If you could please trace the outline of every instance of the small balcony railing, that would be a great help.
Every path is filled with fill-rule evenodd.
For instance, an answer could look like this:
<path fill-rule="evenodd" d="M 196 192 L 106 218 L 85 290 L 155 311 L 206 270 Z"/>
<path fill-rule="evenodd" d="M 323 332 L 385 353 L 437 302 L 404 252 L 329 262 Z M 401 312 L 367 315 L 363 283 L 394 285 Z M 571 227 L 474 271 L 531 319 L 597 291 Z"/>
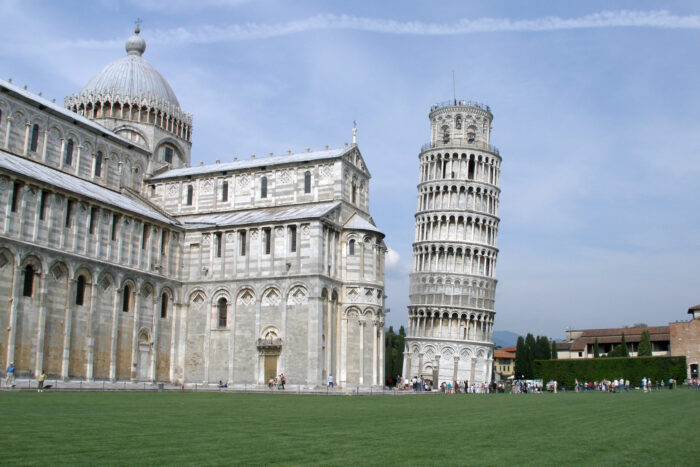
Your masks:
<path fill-rule="evenodd" d="M 281 348 L 282 344 L 282 338 L 258 338 L 256 344 L 259 349 L 277 349 Z"/>
<path fill-rule="evenodd" d="M 445 107 L 475 107 L 489 112 L 491 111 L 489 106 L 484 104 L 473 101 L 465 100 L 449 100 L 447 101 L 439 102 L 432 105 L 430 110 L 431 112 L 438 109 Z"/>
<path fill-rule="evenodd" d="M 452 147 L 454 146 L 484 150 L 498 155 L 500 154 L 498 148 L 492 145 L 477 141 L 470 142 L 468 139 L 462 138 L 451 138 L 449 141 L 445 142 L 441 140 L 424 144 L 421 149 L 421 152 L 432 149 L 443 147 Z"/>

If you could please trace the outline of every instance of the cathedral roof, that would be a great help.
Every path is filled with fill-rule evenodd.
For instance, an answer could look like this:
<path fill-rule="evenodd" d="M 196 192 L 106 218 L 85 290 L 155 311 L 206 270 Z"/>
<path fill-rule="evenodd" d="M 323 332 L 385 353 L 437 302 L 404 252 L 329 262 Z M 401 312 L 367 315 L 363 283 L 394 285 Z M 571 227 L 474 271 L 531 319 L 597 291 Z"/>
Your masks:
<path fill-rule="evenodd" d="M 377 227 L 373 225 L 370 221 L 366 220 L 356 213 L 350 217 L 350 219 L 344 224 L 344 229 L 351 230 L 359 230 L 375 232 L 383 234 Z"/>
<path fill-rule="evenodd" d="M 162 75 L 148 62 L 142 56 L 146 48 L 146 42 L 138 35 L 140 30 L 136 29 L 135 34 L 126 41 L 125 47 L 127 55 L 112 62 L 91 78 L 80 94 L 93 94 L 97 95 L 106 94 L 148 100 L 154 98 L 159 101 L 165 102 L 179 108 L 179 103 L 171 87 Z"/>
<path fill-rule="evenodd" d="M 79 126 L 86 127 L 101 134 L 106 137 L 129 147 L 135 147 L 138 151 L 147 152 L 143 149 L 133 145 L 133 142 L 122 137 L 100 125 L 57 104 L 16 85 L 0 78 L 0 88 L 4 88 L 3 92 L 9 92 L 13 95 L 15 95 L 26 101 L 33 101 L 38 108 L 45 107 L 44 111 L 73 122 Z"/>
<path fill-rule="evenodd" d="M 244 160 L 222 163 L 175 169 L 154 176 L 151 180 L 160 180 L 180 177 L 200 175 L 228 171 L 293 163 L 337 158 L 342 156 L 353 149 L 353 147 L 331 149 L 319 151 L 290 154 L 279 156 L 265 157 L 257 159 Z"/>
<path fill-rule="evenodd" d="M 304 205 L 297 205 L 267 208 L 260 208 L 221 213 L 180 217 L 179 220 L 189 229 L 209 228 L 221 226 L 246 225 L 261 223 L 276 222 L 280 222 L 292 220 L 319 218 L 324 216 L 340 205 L 340 202 L 331 202 L 319 203 Z"/>
<path fill-rule="evenodd" d="M 151 207 L 125 195 L 55 169 L 38 163 L 0 150 L 0 168 L 17 174 L 26 176 L 56 187 L 103 203 L 119 209 L 141 215 L 166 224 L 176 224 L 173 221 Z"/>

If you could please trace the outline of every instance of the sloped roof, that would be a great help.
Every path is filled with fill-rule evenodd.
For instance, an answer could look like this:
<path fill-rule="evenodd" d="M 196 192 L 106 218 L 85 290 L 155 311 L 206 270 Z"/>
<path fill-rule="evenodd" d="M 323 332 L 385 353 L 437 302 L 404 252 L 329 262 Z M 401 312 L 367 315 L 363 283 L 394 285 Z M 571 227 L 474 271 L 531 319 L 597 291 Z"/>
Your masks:
<path fill-rule="evenodd" d="M 361 230 L 375 232 L 384 235 L 380 230 L 369 221 L 365 219 L 355 212 L 350 218 L 344 225 L 344 229 L 351 230 Z"/>
<path fill-rule="evenodd" d="M 16 94 L 25 99 L 33 101 L 47 109 L 50 113 L 61 116 L 68 120 L 73 120 L 80 125 L 85 126 L 121 143 L 127 147 L 136 148 L 142 152 L 148 152 L 134 143 L 122 137 L 100 125 L 76 113 L 48 100 L 5 80 L 0 79 L 0 87 L 5 88 L 11 92 Z"/>
<path fill-rule="evenodd" d="M 170 170 L 152 177 L 151 180 L 161 180 L 180 177 L 200 175 L 227 171 L 231 171 L 259 167 L 265 167 L 286 164 L 337 158 L 341 157 L 348 152 L 352 150 L 355 146 L 350 146 L 346 148 L 331 149 L 319 151 L 290 154 L 229 162 L 182 168 Z"/>
<path fill-rule="evenodd" d="M 262 223 L 287 221 L 298 219 L 305 219 L 318 218 L 322 217 L 340 205 L 340 202 L 326 202 L 306 205 L 299 205 L 279 207 L 261 208 L 222 213 L 218 213 L 202 215 L 184 216 L 177 218 L 183 223 L 187 229 L 198 229 L 219 226 L 229 226 L 246 225 Z"/>
<path fill-rule="evenodd" d="M 515 359 L 515 354 L 516 353 L 507 351 L 504 349 L 495 349 L 494 352 L 494 358 L 509 359 Z"/>
<path fill-rule="evenodd" d="M 177 224 L 155 209 L 138 200 L 88 181 L 33 161 L 0 150 L 0 168 L 17 174 L 26 176 L 69 192 L 92 199 L 105 204 L 167 224 Z"/>
<path fill-rule="evenodd" d="M 584 333 L 570 342 L 570 350 L 576 351 L 585 349 L 587 345 L 593 344 L 597 338 L 599 344 L 617 344 L 621 343 L 622 335 L 624 333 L 626 342 L 640 342 L 641 338 L 641 333 L 645 330 L 649 332 L 651 342 L 661 342 L 670 341 L 670 330 L 669 326 L 657 326 L 653 327 L 617 328 L 577 330 L 577 332 Z"/>

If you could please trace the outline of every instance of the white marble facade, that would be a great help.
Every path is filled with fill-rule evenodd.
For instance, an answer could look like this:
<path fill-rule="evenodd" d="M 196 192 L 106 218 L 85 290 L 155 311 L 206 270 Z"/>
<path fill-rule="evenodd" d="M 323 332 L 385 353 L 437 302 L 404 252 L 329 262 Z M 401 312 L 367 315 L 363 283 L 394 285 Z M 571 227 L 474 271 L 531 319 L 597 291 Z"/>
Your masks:
<path fill-rule="evenodd" d="M 289 385 L 321 386 L 332 376 L 339 387 L 381 385 L 384 379 L 384 235 L 377 229 L 369 213 L 369 173 L 357 145 L 190 167 L 192 117 L 182 110 L 167 82 L 142 57 L 146 46 L 138 32 L 127 41 L 127 54 L 98 73 L 81 92 L 67 98 L 65 108 L 0 79 L 0 304 L 0 367 L 14 361 L 19 375 L 34 376 L 43 369 L 52 377 L 83 380 L 126 380 L 243 385 L 261 385 L 283 372 Z"/>
<path fill-rule="evenodd" d="M 431 141 L 424 145 L 419 155 L 420 169 L 414 245 L 414 263 L 410 283 L 409 323 L 404 354 L 404 377 L 422 376 L 437 385 L 444 382 L 467 381 L 471 385 L 491 382 L 493 346 L 492 340 L 496 278 L 499 182 L 501 158 L 498 150 L 490 144 L 490 133 L 493 116 L 487 106 L 467 101 L 450 101 L 432 107 L 429 116 L 431 124 Z"/>

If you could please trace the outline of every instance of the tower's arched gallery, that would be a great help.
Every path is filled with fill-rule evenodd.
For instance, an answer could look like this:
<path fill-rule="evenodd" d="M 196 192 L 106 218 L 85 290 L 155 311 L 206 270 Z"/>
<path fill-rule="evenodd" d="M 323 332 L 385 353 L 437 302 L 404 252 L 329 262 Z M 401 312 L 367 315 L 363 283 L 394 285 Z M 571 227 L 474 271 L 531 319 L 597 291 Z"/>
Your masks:
<path fill-rule="evenodd" d="M 456 381 L 480 384 L 491 381 L 493 344 L 492 339 L 494 317 L 495 269 L 498 250 L 497 246 L 499 183 L 501 158 L 497 149 L 490 144 L 492 114 L 486 105 L 457 100 L 433 106 L 430 111 L 431 139 L 419 153 L 420 169 L 413 250 L 414 263 L 410 281 L 409 325 L 404 356 L 404 376 L 423 376 L 437 384 Z"/>
<path fill-rule="evenodd" d="M 19 376 L 34 376 L 43 369 L 50 377 L 85 380 L 128 380 L 244 384 L 262 384 L 282 372 L 290 385 L 321 386 L 331 374 L 338 385 L 378 385 L 383 381 L 384 267 L 385 244 L 369 213 L 369 172 L 356 144 L 334 149 L 240 160 L 190 167 L 192 116 L 182 110 L 170 85 L 143 57 L 146 45 L 138 30 L 126 43 L 127 55 L 106 66 L 78 93 L 66 98 L 64 108 L 7 81 L 0 81 L 0 366 L 14 360 Z"/>

